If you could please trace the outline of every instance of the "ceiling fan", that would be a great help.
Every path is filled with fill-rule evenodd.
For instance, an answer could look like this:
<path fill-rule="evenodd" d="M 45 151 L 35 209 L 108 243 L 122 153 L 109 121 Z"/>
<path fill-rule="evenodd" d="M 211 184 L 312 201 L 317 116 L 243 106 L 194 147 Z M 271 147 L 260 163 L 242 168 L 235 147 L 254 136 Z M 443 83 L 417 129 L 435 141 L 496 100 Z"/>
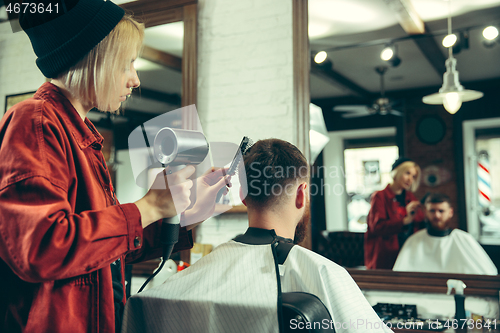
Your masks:
<path fill-rule="evenodd" d="M 383 115 L 391 114 L 397 116 L 401 116 L 404 114 L 402 112 L 392 109 L 392 107 L 396 102 L 390 100 L 385 96 L 384 83 L 384 74 L 387 72 L 388 68 L 387 66 L 379 66 L 374 69 L 380 76 L 380 84 L 381 88 L 380 97 L 375 100 L 372 105 L 339 105 L 334 107 L 332 111 L 339 112 L 344 112 L 340 117 L 347 118 L 351 118 L 367 116 L 378 114 Z"/>

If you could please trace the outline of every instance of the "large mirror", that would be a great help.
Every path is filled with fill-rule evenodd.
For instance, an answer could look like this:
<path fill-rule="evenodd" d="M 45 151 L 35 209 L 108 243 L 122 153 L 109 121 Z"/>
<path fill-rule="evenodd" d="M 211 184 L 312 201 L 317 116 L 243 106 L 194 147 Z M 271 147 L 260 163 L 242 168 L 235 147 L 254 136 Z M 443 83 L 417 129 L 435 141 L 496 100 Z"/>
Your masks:
<path fill-rule="evenodd" d="M 485 40 L 481 33 L 486 26 L 498 24 L 497 18 L 500 13 L 500 1 L 491 1 L 472 6 L 456 1 L 451 3 L 452 27 L 458 38 L 453 49 L 461 84 L 467 89 L 473 89 L 485 93 L 481 99 L 463 103 L 459 111 L 453 115 L 445 111 L 442 105 L 425 105 L 421 97 L 438 92 L 442 85 L 448 51 L 441 43 L 447 32 L 448 2 L 438 2 L 394 0 L 386 1 L 336 0 L 332 1 L 309 0 L 309 32 L 311 51 L 311 102 L 322 108 L 330 140 L 315 164 L 313 182 L 323 189 L 312 199 L 313 243 L 315 250 L 347 267 L 355 279 L 366 287 L 375 287 L 370 281 L 380 281 L 381 275 L 385 277 L 384 289 L 393 281 L 415 278 L 453 276 L 465 279 L 467 275 L 448 274 L 402 273 L 389 270 L 366 270 L 363 259 L 363 246 L 371 193 L 384 189 L 391 181 L 391 164 L 400 156 L 409 157 L 420 165 L 422 172 L 422 182 L 415 194 L 418 200 L 430 192 L 440 192 L 449 195 L 454 211 L 450 226 L 465 230 L 477 240 L 496 266 L 500 268 L 500 176 L 498 169 L 499 157 L 495 145 L 499 138 L 500 119 L 495 92 L 500 88 L 499 43 Z M 488 152 L 490 178 L 485 182 L 478 181 L 478 166 L 479 152 Z M 386 46 L 393 46 L 397 60 L 386 61 L 381 59 L 381 53 Z M 326 51 L 326 60 L 318 63 L 313 60 L 319 51 Z M 482 281 L 498 281 L 498 277 L 476 277 Z M 489 197 L 485 205 L 481 204 L 481 193 Z M 392 287 L 404 291 L 406 282 Z M 488 192 L 479 192 L 486 186 Z"/>

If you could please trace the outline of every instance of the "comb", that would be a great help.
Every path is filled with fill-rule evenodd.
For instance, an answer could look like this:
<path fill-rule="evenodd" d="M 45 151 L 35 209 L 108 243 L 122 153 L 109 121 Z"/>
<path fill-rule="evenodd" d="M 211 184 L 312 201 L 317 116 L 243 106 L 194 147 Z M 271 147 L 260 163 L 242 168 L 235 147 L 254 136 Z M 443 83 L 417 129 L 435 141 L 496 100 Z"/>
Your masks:
<path fill-rule="evenodd" d="M 250 149 L 253 144 L 253 141 L 249 138 L 245 136 L 242 140 L 241 142 L 230 166 L 227 173 L 228 174 L 232 176 L 236 174 L 237 169 L 238 165 L 247 151 Z"/>
<path fill-rule="evenodd" d="M 227 175 L 233 176 L 236 174 L 238 166 L 241 161 L 243 157 L 253 145 L 253 141 L 249 138 L 245 136 L 244 136 L 239 146 L 227 172 Z M 215 202 L 218 202 L 222 196 L 225 190 L 224 186 L 218 193 Z"/>

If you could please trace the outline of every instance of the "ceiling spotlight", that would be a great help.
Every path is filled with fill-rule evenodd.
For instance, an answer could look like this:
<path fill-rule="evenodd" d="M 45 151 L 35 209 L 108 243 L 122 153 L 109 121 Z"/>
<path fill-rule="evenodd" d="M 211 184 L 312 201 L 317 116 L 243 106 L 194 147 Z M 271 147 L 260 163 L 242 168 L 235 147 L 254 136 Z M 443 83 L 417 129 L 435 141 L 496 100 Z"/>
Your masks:
<path fill-rule="evenodd" d="M 460 31 L 457 36 L 457 41 L 451 46 L 452 50 L 452 54 L 459 54 L 462 50 L 466 50 L 469 49 L 469 32 L 467 31 Z"/>
<path fill-rule="evenodd" d="M 320 64 L 324 62 L 327 58 L 327 53 L 324 51 L 320 51 L 315 55 L 314 60 L 317 64 Z"/>
<path fill-rule="evenodd" d="M 442 41 L 442 45 L 446 48 L 452 47 L 456 43 L 457 39 L 457 36 L 454 34 L 448 34 L 448 35 L 444 37 Z"/>
<path fill-rule="evenodd" d="M 483 37 L 487 40 L 491 41 L 497 38 L 499 34 L 498 30 L 496 27 L 492 26 L 487 26 L 483 31 Z"/>
<path fill-rule="evenodd" d="M 396 67 L 401 63 L 401 59 L 399 58 L 397 54 L 397 50 L 395 45 L 387 45 L 382 51 L 380 56 L 382 60 L 383 60 L 389 63 L 392 67 Z"/>
<path fill-rule="evenodd" d="M 393 58 L 394 54 L 395 54 L 395 50 L 393 46 L 386 46 L 382 51 L 380 56 L 382 60 L 387 61 L 388 61 Z"/>

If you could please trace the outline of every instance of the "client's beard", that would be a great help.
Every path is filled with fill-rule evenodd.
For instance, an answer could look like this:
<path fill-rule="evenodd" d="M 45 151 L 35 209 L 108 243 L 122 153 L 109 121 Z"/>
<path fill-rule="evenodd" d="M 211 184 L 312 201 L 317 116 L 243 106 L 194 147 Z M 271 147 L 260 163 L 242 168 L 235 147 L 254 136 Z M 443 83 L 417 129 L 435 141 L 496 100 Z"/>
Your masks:
<path fill-rule="evenodd" d="M 294 244 L 298 244 L 302 242 L 305 239 L 307 232 L 308 227 L 310 223 L 310 203 L 308 198 L 306 205 L 303 216 L 297 225 L 295 231 L 294 240 Z"/>

